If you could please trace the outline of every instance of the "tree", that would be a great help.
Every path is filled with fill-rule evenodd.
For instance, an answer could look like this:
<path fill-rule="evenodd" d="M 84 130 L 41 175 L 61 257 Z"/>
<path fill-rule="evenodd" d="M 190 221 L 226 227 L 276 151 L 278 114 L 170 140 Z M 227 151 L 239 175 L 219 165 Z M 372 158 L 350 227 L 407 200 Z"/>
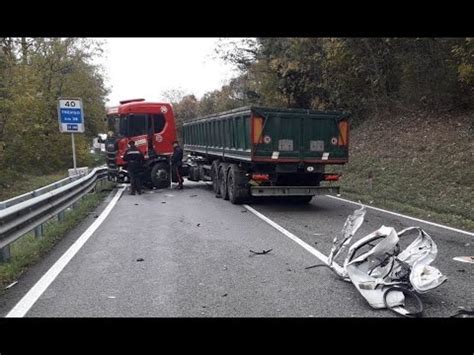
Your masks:
<path fill-rule="evenodd" d="M 0 59 L 0 139 L 4 148 L 3 153 L 0 157 L 2 166 L 13 171 L 35 173 L 46 173 L 69 167 L 71 159 L 70 136 L 59 133 L 57 117 L 57 100 L 59 96 L 82 97 L 86 119 L 86 131 L 84 135 L 76 135 L 76 147 L 79 164 L 87 164 L 89 143 L 91 138 L 104 129 L 105 99 L 107 92 L 100 69 L 91 63 L 92 58 L 101 53 L 100 42 L 85 39 L 35 38 L 29 39 L 1 38 L 0 42 L 2 49 Z"/>

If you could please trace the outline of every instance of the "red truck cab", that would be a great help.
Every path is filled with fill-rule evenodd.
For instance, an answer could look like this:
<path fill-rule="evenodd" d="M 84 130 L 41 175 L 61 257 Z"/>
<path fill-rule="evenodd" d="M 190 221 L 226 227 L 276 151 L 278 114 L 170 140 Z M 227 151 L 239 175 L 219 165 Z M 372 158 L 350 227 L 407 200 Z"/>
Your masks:
<path fill-rule="evenodd" d="M 145 157 L 145 168 L 143 179 L 144 184 L 161 188 L 169 186 L 170 178 L 169 159 L 173 151 L 172 142 L 176 140 L 176 131 L 175 120 L 172 105 L 168 103 L 147 102 L 143 99 L 121 100 L 119 106 L 107 108 L 107 119 L 109 134 L 106 144 L 107 164 L 109 171 L 109 179 L 116 181 L 123 181 L 128 180 L 127 163 L 122 159 L 128 147 L 128 142 L 132 140 Z"/>

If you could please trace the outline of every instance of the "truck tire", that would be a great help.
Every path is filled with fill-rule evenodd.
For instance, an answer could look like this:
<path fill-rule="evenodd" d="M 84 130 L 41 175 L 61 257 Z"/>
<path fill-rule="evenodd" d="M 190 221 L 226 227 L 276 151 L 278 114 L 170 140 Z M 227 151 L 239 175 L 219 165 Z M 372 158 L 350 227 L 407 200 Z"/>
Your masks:
<path fill-rule="evenodd" d="M 154 186 L 158 189 L 166 188 L 170 186 L 170 177 L 169 173 L 170 173 L 169 165 L 165 163 L 159 163 L 155 165 L 154 165 L 151 171 L 151 180 Z"/>
<path fill-rule="evenodd" d="M 220 195 L 219 183 L 218 178 L 218 172 L 219 162 L 218 160 L 214 160 L 212 163 L 211 170 L 211 177 L 213 189 L 214 192 L 216 197 L 218 198 L 222 197 Z"/>
<path fill-rule="evenodd" d="M 227 186 L 227 176 L 228 164 L 224 163 L 220 163 L 219 166 L 218 178 L 220 195 L 224 200 L 228 200 L 229 198 Z"/>
<path fill-rule="evenodd" d="M 227 183 L 227 187 L 229 199 L 232 204 L 240 204 L 244 203 L 249 196 L 248 192 L 247 183 L 247 179 L 244 172 L 238 168 L 237 164 L 231 164 L 230 168 L 228 171 Z"/>

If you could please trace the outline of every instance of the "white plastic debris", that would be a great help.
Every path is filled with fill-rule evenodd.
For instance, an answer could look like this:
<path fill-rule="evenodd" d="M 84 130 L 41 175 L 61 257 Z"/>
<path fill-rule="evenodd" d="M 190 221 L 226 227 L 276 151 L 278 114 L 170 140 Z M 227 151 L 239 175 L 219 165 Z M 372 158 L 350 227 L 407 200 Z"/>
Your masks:
<path fill-rule="evenodd" d="M 441 285 L 447 278 L 436 268 L 430 265 L 435 259 L 437 255 L 437 246 L 429 235 L 422 229 L 418 227 L 410 227 L 398 232 L 393 228 L 384 226 L 350 245 L 351 241 L 363 222 L 366 211 L 364 205 L 351 215 L 347 219 L 342 230 L 342 239 L 334 238 L 333 245 L 328 260 L 328 266 L 338 275 L 345 280 L 352 282 L 359 292 L 374 309 L 388 308 L 402 315 L 409 316 L 421 314 L 423 308 L 421 302 L 416 293 L 425 293 Z M 419 312 L 412 313 L 405 308 L 405 295 L 409 295 L 417 299 Z M 416 235 L 415 240 L 402 251 L 399 243 L 401 238 L 405 238 Z M 335 262 L 336 257 L 347 247 L 349 248 L 342 267 Z"/>
<path fill-rule="evenodd" d="M 453 260 L 462 262 L 474 264 L 474 256 L 461 256 L 457 257 L 454 257 Z"/>
<path fill-rule="evenodd" d="M 14 286 L 19 282 L 17 281 L 15 281 L 13 282 L 7 286 L 6 285 L 5 289 L 9 289 Z"/>

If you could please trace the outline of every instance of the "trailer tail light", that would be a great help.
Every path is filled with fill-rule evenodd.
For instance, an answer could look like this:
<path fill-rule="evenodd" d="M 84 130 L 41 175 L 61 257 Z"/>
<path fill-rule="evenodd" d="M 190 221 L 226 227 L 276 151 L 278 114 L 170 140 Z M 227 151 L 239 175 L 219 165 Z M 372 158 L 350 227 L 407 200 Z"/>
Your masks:
<path fill-rule="evenodd" d="M 268 181 L 269 179 L 269 174 L 252 174 L 251 176 L 253 181 Z"/>
<path fill-rule="evenodd" d="M 263 143 L 262 130 L 263 132 L 263 121 L 264 121 L 263 117 L 254 116 L 253 119 L 253 144 L 259 144 Z"/>
<path fill-rule="evenodd" d="M 324 177 L 324 181 L 338 181 L 340 176 L 341 175 L 335 174 L 325 174 Z"/>
<path fill-rule="evenodd" d="M 348 122 L 347 120 L 343 120 L 338 123 L 339 133 L 338 146 L 347 146 L 348 144 Z"/>

